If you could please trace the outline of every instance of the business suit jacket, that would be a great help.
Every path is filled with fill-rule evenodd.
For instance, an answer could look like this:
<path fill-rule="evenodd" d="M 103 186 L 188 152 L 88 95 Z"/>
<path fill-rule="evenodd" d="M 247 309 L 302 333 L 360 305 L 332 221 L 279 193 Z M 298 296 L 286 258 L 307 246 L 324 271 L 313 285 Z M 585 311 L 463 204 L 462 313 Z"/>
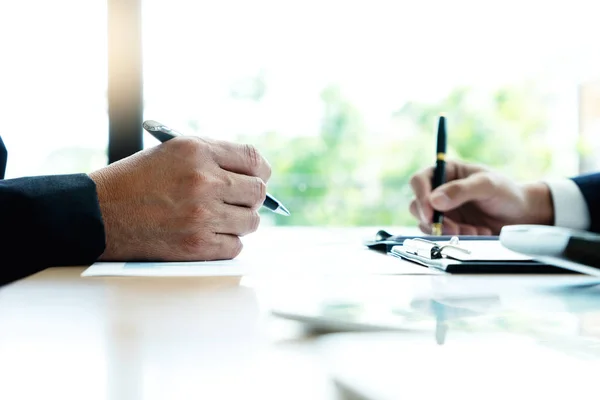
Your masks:
<path fill-rule="evenodd" d="M 600 233 L 600 173 L 589 174 L 583 175 L 573 178 L 574 182 L 577 184 L 584 197 L 587 204 L 590 216 L 590 223 L 591 221 L 590 231 Z"/>
<path fill-rule="evenodd" d="M 85 174 L 80 174 L 28 177 L 15 179 L 3 179 L 7 161 L 7 151 L 0 136 L 0 285 L 16 280 L 51 266 L 70 265 L 82 265 L 92 263 L 101 255 L 105 247 L 105 233 L 94 182 Z"/>

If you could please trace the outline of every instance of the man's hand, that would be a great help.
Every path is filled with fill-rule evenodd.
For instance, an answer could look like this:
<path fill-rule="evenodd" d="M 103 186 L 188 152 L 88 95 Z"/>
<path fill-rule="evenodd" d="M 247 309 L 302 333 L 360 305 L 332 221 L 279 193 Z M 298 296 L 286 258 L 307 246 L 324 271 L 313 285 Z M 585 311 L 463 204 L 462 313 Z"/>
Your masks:
<path fill-rule="evenodd" d="M 95 181 L 101 210 L 105 226 L 107 246 L 100 260 L 166 260 L 170 261 L 230 259 L 236 257 L 242 248 L 240 237 L 257 230 L 260 220 L 258 211 L 266 197 L 266 184 L 271 174 L 271 167 L 253 146 L 204 139 L 196 137 L 183 137 L 171 140 L 153 148 L 145 150 L 90 174 L 91 179 Z"/>
<path fill-rule="evenodd" d="M 430 234 L 434 209 L 444 212 L 444 234 L 457 235 L 498 235 L 503 225 L 518 224 L 553 224 L 554 218 L 553 205 L 549 188 L 543 183 L 520 185 L 501 175 L 481 166 L 449 161 L 446 165 L 447 183 L 432 191 L 432 180 L 433 168 L 428 168 L 413 176 L 410 183 L 415 196 L 410 205 L 410 213 L 419 220 L 419 227 L 424 232 Z"/>

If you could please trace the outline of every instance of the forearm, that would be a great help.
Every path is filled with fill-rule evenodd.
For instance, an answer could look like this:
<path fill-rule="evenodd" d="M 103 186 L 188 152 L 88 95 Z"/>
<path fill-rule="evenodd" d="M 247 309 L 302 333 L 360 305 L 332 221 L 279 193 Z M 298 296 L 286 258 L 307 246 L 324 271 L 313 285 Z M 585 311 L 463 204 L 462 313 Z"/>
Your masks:
<path fill-rule="evenodd" d="M 105 244 L 104 228 L 99 208 L 94 182 L 84 174 L 77 174 L 0 180 L 0 283 L 17 279 L 50 266 L 63 265 L 82 265 L 94 262 L 103 252 Z"/>

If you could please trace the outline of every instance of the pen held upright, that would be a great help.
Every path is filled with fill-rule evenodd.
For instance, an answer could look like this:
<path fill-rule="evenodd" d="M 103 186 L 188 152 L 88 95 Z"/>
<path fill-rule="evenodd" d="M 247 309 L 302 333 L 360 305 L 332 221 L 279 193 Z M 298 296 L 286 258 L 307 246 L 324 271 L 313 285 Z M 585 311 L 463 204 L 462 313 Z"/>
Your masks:
<path fill-rule="evenodd" d="M 432 186 L 434 190 L 445 183 L 445 168 L 446 146 L 446 141 L 447 137 L 446 130 L 446 122 L 444 116 L 440 116 L 437 135 L 436 158 L 436 163 L 434 171 Z M 443 219 L 444 217 L 442 212 L 434 210 L 432 229 L 432 234 L 437 236 L 442 235 L 443 225 Z"/>

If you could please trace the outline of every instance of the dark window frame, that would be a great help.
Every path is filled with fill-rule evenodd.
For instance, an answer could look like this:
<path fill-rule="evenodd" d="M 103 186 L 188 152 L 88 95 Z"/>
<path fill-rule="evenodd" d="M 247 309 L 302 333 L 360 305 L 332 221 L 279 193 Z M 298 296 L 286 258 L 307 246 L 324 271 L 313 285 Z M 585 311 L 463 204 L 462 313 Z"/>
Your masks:
<path fill-rule="evenodd" d="M 112 163 L 142 150 L 143 146 L 142 130 L 143 106 L 142 32 L 142 25 L 141 0 L 107 0 L 108 62 L 108 86 L 107 90 L 109 135 L 108 142 L 108 162 Z"/>

